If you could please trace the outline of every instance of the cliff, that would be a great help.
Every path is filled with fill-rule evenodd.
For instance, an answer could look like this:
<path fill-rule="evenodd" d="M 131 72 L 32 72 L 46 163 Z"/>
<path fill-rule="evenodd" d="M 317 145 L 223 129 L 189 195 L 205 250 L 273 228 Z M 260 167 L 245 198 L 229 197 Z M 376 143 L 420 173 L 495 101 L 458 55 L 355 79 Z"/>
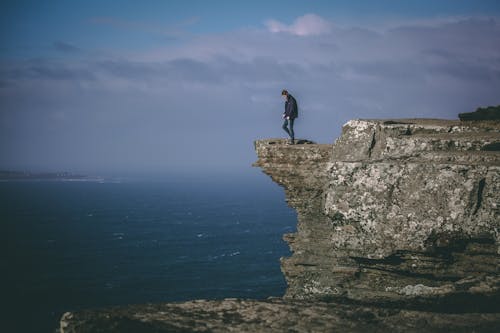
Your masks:
<path fill-rule="evenodd" d="M 196 301 L 180 303 L 140 305 L 66 313 L 61 320 L 61 332 L 282 332 L 286 331 L 309 332 L 337 331 L 342 332 L 440 332 L 444 331 L 475 332 L 497 332 L 500 327 L 500 279 L 498 275 L 500 252 L 500 122 L 488 121 L 466 122 L 438 120 L 407 119 L 403 120 L 353 120 L 344 125 L 341 137 L 333 144 L 315 144 L 304 140 L 299 145 L 287 145 L 284 139 L 267 139 L 254 142 L 258 158 L 255 164 L 285 189 L 288 204 L 298 213 L 297 233 L 284 235 L 293 253 L 292 257 L 282 259 L 282 270 L 289 285 L 283 299 Z"/>
<path fill-rule="evenodd" d="M 292 257 L 282 259 L 282 269 L 289 286 L 285 298 L 298 299 L 346 299 L 358 302 L 424 309 L 498 312 L 500 308 L 498 267 L 500 256 L 500 151 L 492 150 L 500 141 L 500 124 L 496 122 L 463 123 L 458 121 L 410 119 L 389 121 L 375 120 L 353 120 L 344 125 L 341 137 L 332 145 L 284 145 L 281 140 L 261 140 L 254 143 L 259 158 L 256 164 L 276 182 L 284 187 L 289 205 L 296 209 L 298 216 L 297 233 L 284 235 L 293 252 Z"/>

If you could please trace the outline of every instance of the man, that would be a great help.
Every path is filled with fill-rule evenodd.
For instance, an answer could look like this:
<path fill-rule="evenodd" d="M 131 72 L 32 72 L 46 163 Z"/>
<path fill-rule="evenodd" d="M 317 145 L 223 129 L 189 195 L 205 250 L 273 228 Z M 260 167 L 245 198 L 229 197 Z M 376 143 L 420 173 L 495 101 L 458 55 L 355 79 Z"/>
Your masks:
<path fill-rule="evenodd" d="M 298 108 L 296 100 L 291 94 L 289 94 L 287 90 L 282 90 L 282 96 L 285 101 L 285 111 L 283 114 L 284 122 L 282 128 L 287 132 L 291 139 L 289 144 L 295 144 L 294 137 L 294 131 L 293 129 L 294 121 L 298 116 Z"/>

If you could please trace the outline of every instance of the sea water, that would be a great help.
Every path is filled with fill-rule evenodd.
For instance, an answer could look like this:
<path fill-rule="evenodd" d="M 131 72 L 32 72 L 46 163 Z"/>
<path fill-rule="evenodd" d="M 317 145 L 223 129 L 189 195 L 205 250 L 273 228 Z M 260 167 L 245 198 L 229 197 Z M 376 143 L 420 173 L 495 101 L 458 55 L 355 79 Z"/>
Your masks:
<path fill-rule="evenodd" d="M 296 213 L 286 205 L 283 190 L 262 174 L 249 177 L 235 177 L 221 181 L 210 178 L 165 180 L 137 179 L 115 179 L 100 181 L 16 181 L 0 182 L 0 216 L 4 249 L 2 275 L 4 292 L 2 299 L 7 326 L 20 332 L 53 332 L 63 312 L 89 308 L 151 302 L 169 302 L 196 299 L 220 299 L 230 297 L 260 299 L 272 296 L 282 296 L 286 287 L 278 258 L 289 255 L 288 247 L 282 240 L 282 234 L 295 231 Z"/>

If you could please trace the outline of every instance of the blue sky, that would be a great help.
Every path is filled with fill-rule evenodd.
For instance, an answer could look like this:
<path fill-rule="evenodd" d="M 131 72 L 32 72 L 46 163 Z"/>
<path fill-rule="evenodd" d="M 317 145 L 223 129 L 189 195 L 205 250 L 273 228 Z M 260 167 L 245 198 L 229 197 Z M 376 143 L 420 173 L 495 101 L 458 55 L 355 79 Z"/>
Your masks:
<path fill-rule="evenodd" d="M 0 6 L 0 169 L 65 170 L 90 173 L 137 172 L 194 172 L 216 170 L 246 170 L 255 159 L 251 141 L 264 137 L 282 137 L 280 89 L 287 88 L 298 98 L 301 115 L 296 124 L 296 135 L 322 142 L 334 142 L 346 120 L 354 118 L 418 117 L 453 118 L 460 112 L 471 111 L 480 105 L 500 105 L 500 3 L 496 1 L 213 1 L 4 1 Z"/>
<path fill-rule="evenodd" d="M 186 34 L 184 38 L 193 37 L 189 34 L 203 34 L 230 31 L 248 28 L 261 28 L 264 21 L 268 19 L 276 19 L 286 22 L 291 22 L 298 17 L 308 13 L 315 13 L 336 22 L 351 23 L 375 22 L 421 18 L 425 19 L 455 16 L 499 16 L 500 6 L 497 0 L 481 0 L 477 1 L 463 0 L 416 1 L 384 0 L 373 1 L 335 0 L 242 1 L 220 0 L 209 1 L 203 0 L 179 1 L 175 0 L 137 1 L 65 1 L 61 0 L 47 1 L 7 1 L 2 2 L 0 15 L 2 40 L 7 42 L 2 51 L 2 56 L 16 55 L 37 56 L 46 52 L 43 48 L 57 40 L 64 40 L 86 48 L 112 48 L 133 50 L 140 48 L 151 47 L 168 42 L 168 36 L 162 36 L 158 31 L 162 29 L 183 30 Z"/>

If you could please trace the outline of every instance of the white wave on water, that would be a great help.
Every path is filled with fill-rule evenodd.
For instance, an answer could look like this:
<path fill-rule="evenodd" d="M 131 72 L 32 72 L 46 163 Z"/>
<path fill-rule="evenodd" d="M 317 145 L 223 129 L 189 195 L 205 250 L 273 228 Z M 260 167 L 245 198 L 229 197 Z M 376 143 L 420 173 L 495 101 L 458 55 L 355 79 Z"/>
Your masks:
<path fill-rule="evenodd" d="M 237 256 L 241 254 L 240 251 L 233 251 L 235 252 L 226 253 L 220 254 L 222 255 L 211 256 L 210 255 L 209 260 L 216 260 L 220 258 L 228 257 L 232 257 Z"/>
<path fill-rule="evenodd" d="M 122 240 L 125 234 L 121 232 L 114 232 L 113 235 L 113 240 Z"/>

